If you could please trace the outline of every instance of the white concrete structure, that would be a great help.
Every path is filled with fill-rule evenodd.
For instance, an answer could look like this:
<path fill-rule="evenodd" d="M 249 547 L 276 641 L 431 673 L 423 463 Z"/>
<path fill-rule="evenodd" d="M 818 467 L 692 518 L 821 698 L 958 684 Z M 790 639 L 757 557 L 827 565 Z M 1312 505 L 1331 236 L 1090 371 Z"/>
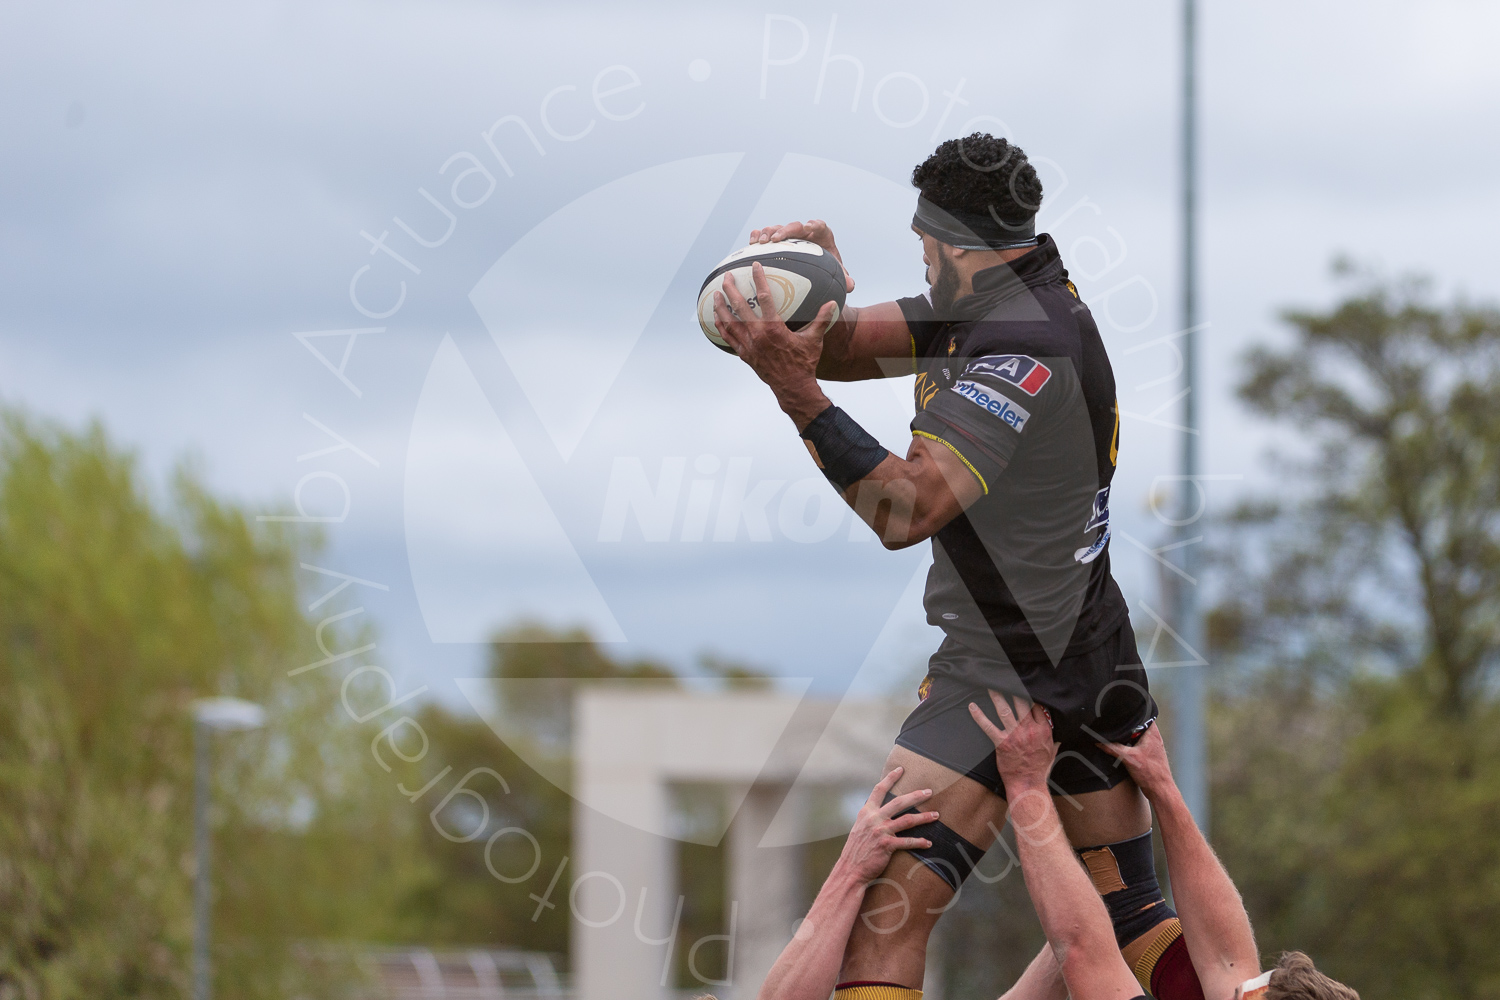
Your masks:
<path fill-rule="evenodd" d="M 728 934 L 690 944 L 691 967 L 722 1000 L 750 1000 L 791 933 L 802 901 L 800 845 L 848 831 L 832 810 L 811 808 L 817 802 L 871 788 L 911 703 L 815 701 L 780 692 L 729 692 L 714 694 L 602 687 L 581 688 L 574 700 L 574 863 L 572 878 L 572 961 L 579 1000 L 661 1000 L 672 992 L 674 929 L 680 905 L 675 868 L 672 786 L 677 783 L 721 785 L 729 802 L 723 825 L 690 839 L 711 844 L 728 834 Z"/>
<path fill-rule="evenodd" d="M 334 946 L 303 952 L 304 962 L 354 963 L 364 974 L 363 982 L 349 983 L 353 1000 L 564 1000 L 570 995 L 549 954 L 502 949 L 431 950 L 426 948 L 350 948 Z"/>

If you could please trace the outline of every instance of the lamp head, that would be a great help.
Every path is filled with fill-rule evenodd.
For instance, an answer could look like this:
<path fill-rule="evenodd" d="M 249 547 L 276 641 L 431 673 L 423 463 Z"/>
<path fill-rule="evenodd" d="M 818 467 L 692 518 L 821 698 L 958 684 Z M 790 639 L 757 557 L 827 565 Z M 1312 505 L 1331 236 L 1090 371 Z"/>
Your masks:
<path fill-rule="evenodd" d="M 251 702 L 231 697 L 215 697 L 195 700 L 192 705 L 194 719 L 213 731 L 236 731 L 257 729 L 264 725 L 265 711 L 261 706 Z"/>

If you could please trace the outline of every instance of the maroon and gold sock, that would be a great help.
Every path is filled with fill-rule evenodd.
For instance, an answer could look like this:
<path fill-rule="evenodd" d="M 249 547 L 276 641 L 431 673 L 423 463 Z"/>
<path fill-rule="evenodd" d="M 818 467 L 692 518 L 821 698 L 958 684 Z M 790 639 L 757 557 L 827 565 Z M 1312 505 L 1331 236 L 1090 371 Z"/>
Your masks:
<path fill-rule="evenodd" d="M 1077 851 L 1107 908 L 1121 953 L 1143 989 L 1160 1000 L 1203 1000 L 1202 991 L 1188 954 L 1177 914 L 1165 901 L 1155 873 L 1150 831 L 1141 836 L 1116 843 Z"/>
<path fill-rule="evenodd" d="M 853 981 L 839 984 L 834 991 L 834 1000 L 920 1000 L 923 994 L 921 989 L 913 989 L 896 984 L 884 982 Z"/>

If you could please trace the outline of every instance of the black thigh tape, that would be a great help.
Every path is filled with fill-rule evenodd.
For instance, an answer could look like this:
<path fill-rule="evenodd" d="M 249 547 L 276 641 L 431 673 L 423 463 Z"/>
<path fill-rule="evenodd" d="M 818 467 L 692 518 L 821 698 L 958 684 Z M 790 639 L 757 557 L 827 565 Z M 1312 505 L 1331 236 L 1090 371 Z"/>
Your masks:
<path fill-rule="evenodd" d="M 1118 945 L 1123 947 L 1160 923 L 1176 916 L 1175 911 L 1166 903 L 1155 871 L 1151 831 L 1140 836 L 1116 843 L 1086 848 L 1075 848 L 1101 895 L 1111 919 Z"/>
<path fill-rule="evenodd" d="M 987 851 L 973 844 L 939 821 L 917 825 L 902 832 L 898 836 L 923 838 L 931 841 L 931 848 L 906 849 L 910 853 L 941 878 L 956 892 Z M 900 816 L 926 811 L 911 807 L 895 815 Z M 896 797 L 891 793 L 887 793 L 885 803 Z"/>

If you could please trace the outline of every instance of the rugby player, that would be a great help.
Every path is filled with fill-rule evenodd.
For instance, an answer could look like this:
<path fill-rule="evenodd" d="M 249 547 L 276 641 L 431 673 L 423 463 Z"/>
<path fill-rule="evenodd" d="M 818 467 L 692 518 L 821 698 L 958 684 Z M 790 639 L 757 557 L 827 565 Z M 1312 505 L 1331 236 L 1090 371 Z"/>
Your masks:
<path fill-rule="evenodd" d="M 1118 456 L 1119 426 L 1113 374 L 1098 328 L 1070 279 L 1052 237 L 1034 231 L 1043 188 L 1024 152 L 1005 140 L 980 133 L 943 143 L 911 176 L 919 194 L 912 228 L 921 245 L 929 288 L 923 295 L 835 312 L 831 303 L 808 325 L 793 333 L 775 315 L 759 316 L 728 278 L 716 298 L 715 323 L 722 337 L 771 389 L 825 475 L 855 511 L 893 550 L 931 539 L 933 560 L 924 601 L 928 620 L 945 632 L 887 764 L 905 768 L 895 793 L 931 786 L 941 820 L 914 829 L 934 846 L 898 852 L 865 897 L 871 911 L 908 902 L 911 917 L 895 928 L 855 924 L 844 956 L 840 1000 L 860 1000 L 861 984 L 881 984 L 888 997 L 918 998 L 931 927 L 1005 822 L 1006 800 L 992 745 L 968 718 L 968 702 L 988 705 L 987 688 L 1043 705 L 1050 713 L 1061 749 L 1049 780 L 1066 835 L 1078 847 L 1107 848 L 1129 875 L 1130 892 L 1105 896 L 1117 941 L 1145 990 L 1166 965 L 1188 973 L 1165 977 L 1195 988 L 1170 1000 L 1198 997 L 1175 914 L 1161 896 L 1152 862 L 1149 807 L 1132 780 L 1098 744 L 1132 742 L 1156 715 L 1123 597 L 1109 570 L 1109 491 Z M 916 373 L 913 435 L 904 459 L 890 453 L 824 394 L 817 380 L 857 380 Z M 751 240 L 811 239 L 843 262 L 829 226 L 816 220 L 756 229 Z M 769 294 L 763 270 L 752 266 L 758 297 Z"/>
<path fill-rule="evenodd" d="M 1199 829 L 1171 773 L 1165 746 L 1158 726 L 1154 726 L 1133 745 L 1107 744 L 1101 748 L 1120 760 L 1151 805 L 1161 833 L 1170 879 L 1182 926 L 1182 941 L 1190 953 L 1195 973 L 1209 1000 L 1359 1000 L 1357 992 L 1317 971 L 1311 959 L 1302 952 L 1285 952 L 1273 969 L 1261 976 L 1252 928 L 1237 889 Z M 1083 856 L 1092 875 L 1106 864 Z"/>
<path fill-rule="evenodd" d="M 1066 848 L 1046 781 L 1056 750 L 1047 714 L 1033 705 L 1014 715 L 1008 703 L 989 692 L 1002 726 L 994 726 L 973 703 L 968 710 L 995 747 L 997 768 L 1007 786 L 1022 872 L 1049 941 L 1002 1000 L 1060 1000 L 1135 995 L 1136 985 L 1115 945 L 1099 895 L 1101 876 L 1120 877 L 1110 859 L 1085 852 L 1081 860 Z M 1236 888 L 1198 829 L 1172 777 L 1160 731 L 1153 727 L 1134 747 L 1110 743 L 1103 748 L 1123 762 L 1156 811 L 1193 967 L 1209 1000 L 1358 1000 L 1358 993 L 1318 972 L 1309 958 L 1300 952 L 1284 953 L 1275 968 L 1261 976 L 1251 925 Z M 858 816 L 842 854 L 808 914 L 762 986 L 758 1000 L 826 1000 L 838 970 L 845 943 L 858 913 L 862 888 L 878 876 L 895 850 L 922 844 L 897 835 L 938 817 L 937 813 L 915 811 L 930 800 L 930 790 L 917 790 L 878 806 L 900 775 L 893 770 L 876 788 Z M 869 1000 L 883 1000 L 889 989 L 865 988 Z M 1167 993 L 1173 985 L 1157 982 L 1152 992 Z"/>
<path fill-rule="evenodd" d="M 1117 949 L 1105 907 L 1068 844 L 1047 785 L 1057 750 L 1046 713 L 1039 705 L 1024 706 L 1018 719 L 1004 699 L 990 694 L 1000 724 L 999 728 L 973 707 L 994 744 L 993 756 L 1011 802 L 1010 818 L 1017 831 L 1017 848 L 1023 875 L 1049 944 L 1004 1000 L 1042 1000 L 1056 995 L 1062 1000 L 1147 1000 Z M 895 850 L 910 848 L 914 824 L 936 820 L 937 812 L 917 813 L 931 801 L 931 790 L 918 790 L 878 807 L 901 774 L 893 770 L 874 790 L 855 823 L 841 856 L 792 940 L 773 967 L 759 993 L 759 1000 L 826 1000 L 834 983 L 845 941 L 856 921 L 864 887 L 881 874 Z M 839 988 L 868 1000 L 898 1000 L 905 991 L 883 983 Z"/>

